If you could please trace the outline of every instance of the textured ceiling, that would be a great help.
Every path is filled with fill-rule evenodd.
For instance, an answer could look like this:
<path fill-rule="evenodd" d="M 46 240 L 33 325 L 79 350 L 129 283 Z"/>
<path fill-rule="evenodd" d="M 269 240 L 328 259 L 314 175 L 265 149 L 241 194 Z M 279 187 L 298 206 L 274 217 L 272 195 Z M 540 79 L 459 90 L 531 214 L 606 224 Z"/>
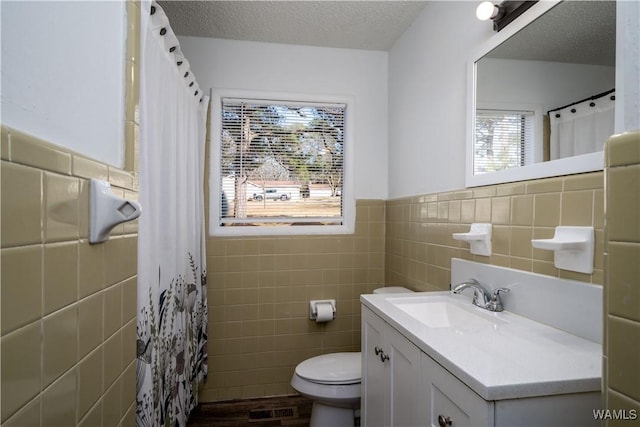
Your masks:
<path fill-rule="evenodd" d="M 173 31 L 178 35 L 318 46 L 387 51 L 412 22 L 425 6 L 426 1 L 222 1 L 158 1 L 169 18 Z"/>
<path fill-rule="evenodd" d="M 616 1 L 566 1 L 555 7 L 497 48 L 488 57 L 512 59 L 534 59 L 542 61 L 548 61 L 615 66 Z"/>
<path fill-rule="evenodd" d="M 424 8 L 428 1 L 402 1 L 398 0 L 372 1 L 363 0 L 357 1 L 294 1 L 246 0 L 224 1 L 213 0 L 201 1 L 166 1 L 158 1 L 169 18 L 173 30 L 178 35 L 330 47 L 388 51 Z M 552 9 L 492 52 L 489 57 L 582 63 L 598 65 L 615 65 L 615 1 L 565 1 Z"/>

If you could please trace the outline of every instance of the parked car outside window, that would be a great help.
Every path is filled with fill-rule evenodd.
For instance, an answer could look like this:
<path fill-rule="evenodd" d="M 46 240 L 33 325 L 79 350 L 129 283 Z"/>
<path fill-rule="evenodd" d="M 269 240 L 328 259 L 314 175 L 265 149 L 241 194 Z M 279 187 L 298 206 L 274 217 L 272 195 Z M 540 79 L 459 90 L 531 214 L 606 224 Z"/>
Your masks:
<path fill-rule="evenodd" d="M 264 193 L 253 193 L 253 200 L 257 201 L 261 201 L 266 198 L 268 200 L 280 200 L 285 201 L 290 200 L 291 194 L 280 191 L 276 189 L 265 189 Z"/>

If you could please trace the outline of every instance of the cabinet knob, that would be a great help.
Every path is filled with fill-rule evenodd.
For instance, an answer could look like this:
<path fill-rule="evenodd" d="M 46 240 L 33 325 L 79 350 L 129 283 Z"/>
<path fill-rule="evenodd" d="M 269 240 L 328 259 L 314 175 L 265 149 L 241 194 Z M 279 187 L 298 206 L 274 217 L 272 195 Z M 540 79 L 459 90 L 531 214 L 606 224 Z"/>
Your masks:
<path fill-rule="evenodd" d="M 388 355 L 384 353 L 383 349 L 377 346 L 375 347 L 374 348 L 375 354 L 380 356 L 380 358 L 383 363 L 387 360 L 389 360 L 389 356 Z"/>
<path fill-rule="evenodd" d="M 438 425 L 441 427 L 453 426 L 452 425 L 452 421 L 450 417 L 446 417 L 443 415 L 438 415 Z"/>

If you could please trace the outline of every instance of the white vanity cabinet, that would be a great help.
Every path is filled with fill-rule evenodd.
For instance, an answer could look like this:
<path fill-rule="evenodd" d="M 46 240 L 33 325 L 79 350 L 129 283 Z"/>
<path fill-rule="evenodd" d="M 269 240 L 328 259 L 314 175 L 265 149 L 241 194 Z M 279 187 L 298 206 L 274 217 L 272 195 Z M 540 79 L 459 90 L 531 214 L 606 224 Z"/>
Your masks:
<path fill-rule="evenodd" d="M 601 405 L 600 392 L 566 394 L 491 401 L 486 401 L 427 355 L 422 352 L 421 379 L 421 398 L 425 402 L 419 419 L 428 421 L 418 424 L 433 427 L 542 427 L 550 426 L 577 427 L 598 426 L 600 422 L 593 417 L 593 410 Z"/>
<path fill-rule="evenodd" d="M 401 334 L 373 312 L 363 307 L 362 314 L 362 398 L 361 425 L 372 427 L 413 426 L 424 425 L 419 419 L 421 410 L 420 389 L 421 351 Z"/>
<path fill-rule="evenodd" d="M 362 370 L 361 427 L 385 426 L 478 427 L 539 427 L 544 426 L 583 427 L 600 425 L 593 417 L 593 410 L 601 406 L 599 391 L 489 400 L 485 399 L 428 355 L 426 350 L 415 345 L 395 328 L 363 304 L 362 309 Z"/>
<path fill-rule="evenodd" d="M 470 427 L 493 426 L 494 420 L 494 404 L 483 399 L 423 352 L 421 370 L 421 391 L 425 404 L 421 405 L 422 410 L 421 419 L 428 421 L 424 425 L 438 427 L 443 426 Z"/>
<path fill-rule="evenodd" d="M 410 425 L 409 426 L 495 427 L 600 426 L 600 421 L 593 416 L 601 408 L 602 360 L 602 287 L 595 285 L 453 258 L 451 262 L 451 283 L 461 283 L 475 277 L 480 283 L 491 284 L 491 289 L 509 288 L 508 310 L 493 312 L 474 305 L 470 295 L 455 295 L 450 292 L 417 292 L 409 294 L 378 294 L 362 295 L 362 427 Z"/>
<path fill-rule="evenodd" d="M 361 425 L 366 427 L 383 426 L 439 426 L 438 416 L 442 416 L 442 421 L 446 426 L 447 419 L 455 421 L 452 425 L 462 427 L 493 426 L 493 403 L 484 400 L 434 361 L 384 320 L 367 308 L 362 307 L 362 398 Z"/>

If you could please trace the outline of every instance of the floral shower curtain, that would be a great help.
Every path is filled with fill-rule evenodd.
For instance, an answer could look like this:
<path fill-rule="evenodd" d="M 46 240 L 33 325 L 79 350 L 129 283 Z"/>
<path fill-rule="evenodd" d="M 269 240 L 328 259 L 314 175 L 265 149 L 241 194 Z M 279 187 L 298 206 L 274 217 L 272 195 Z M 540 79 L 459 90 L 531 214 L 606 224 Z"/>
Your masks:
<path fill-rule="evenodd" d="M 143 211 L 139 221 L 138 254 L 137 387 L 137 426 L 185 426 L 190 411 L 197 405 L 198 386 L 207 376 L 207 307 L 203 189 L 205 132 L 208 98 L 204 97 L 189 69 L 189 63 L 181 54 L 178 42 L 161 7 L 154 2 L 143 2 L 141 26 L 140 107 L 140 181 L 139 196 Z"/>

